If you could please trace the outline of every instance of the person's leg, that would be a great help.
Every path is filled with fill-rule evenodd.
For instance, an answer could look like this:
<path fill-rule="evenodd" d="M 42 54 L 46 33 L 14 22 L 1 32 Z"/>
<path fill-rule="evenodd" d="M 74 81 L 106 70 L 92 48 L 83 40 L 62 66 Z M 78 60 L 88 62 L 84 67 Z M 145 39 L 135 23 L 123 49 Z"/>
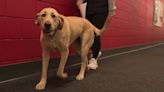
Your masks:
<path fill-rule="evenodd" d="M 94 42 L 91 48 L 93 54 L 91 60 L 89 62 L 89 66 L 88 64 L 89 69 L 96 69 L 98 67 L 97 60 L 99 56 L 99 54 L 101 47 L 101 41 L 100 37 L 95 37 Z M 100 29 L 102 28 L 104 24 L 108 13 L 100 13 L 98 14 L 94 14 L 90 15 L 92 14 L 87 14 L 86 17 L 93 25 Z"/>
<path fill-rule="evenodd" d="M 88 17 L 90 18 L 87 17 L 90 22 L 99 29 L 101 29 L 103 26 L 106 20 L 108 13 L 97 13 L 99 14 L 94 14 L 91 16 Z M 91 49 L 93 53 L 93 56 L 92 57 L 96 59 L 101 48 L 101 41 L 100 37 L 95 37 L 94 43 Z"/>
<path fill-rule="evenodd" d="M 97 59 L 99 52 L 101 48 L 101 43 L 100 36 L 96 37 L 95 36 L 94 42 L 91 48 L 92 52 L 93 53 L 92 58 Z"/>

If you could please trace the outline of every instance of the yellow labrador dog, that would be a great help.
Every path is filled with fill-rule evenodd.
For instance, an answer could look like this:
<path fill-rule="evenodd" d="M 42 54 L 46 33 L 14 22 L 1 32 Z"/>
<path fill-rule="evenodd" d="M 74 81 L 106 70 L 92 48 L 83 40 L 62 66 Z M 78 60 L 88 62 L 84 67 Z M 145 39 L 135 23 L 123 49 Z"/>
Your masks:
<path fill-rule="evenodd" d="M 84 74 L 87 67 L 88 61 L 87 55 L 89 50 L 91 47 L 94 41 L 94 37 L 97 36 L 98 36 L 103 32 L 101 29 L 101 31 L 94 26 L 87 20 L 83 18 L 79 17 L 75 17 L 73 16 L 67 17 L 58 13 L 54 8 L 43 8 L 37 15 L 35 21 L 35 23 L 41 27 L 40 41 L 42 49 L 42 71 L 41 78 L 40 82 L 36 85 L 36 89 L 39 90 L 41 90 L 45 88 L 47 81 L 47 72 L 50 56 L 50 52 L 54 51 L 55 50 L 60 52 L 61 56 L 61 58 L 59 66 L 57 73 L 57 76 L 63 78 L 67 78 L 67 73 L 64 72 L 64 68 L 69 54 L 69 47 L 72 43 L 74 45 L 75 49 L 81 56 L 81 68 L 79 73 L 76 78 L 76 80 L 81 80 L 84 78 Z"/>

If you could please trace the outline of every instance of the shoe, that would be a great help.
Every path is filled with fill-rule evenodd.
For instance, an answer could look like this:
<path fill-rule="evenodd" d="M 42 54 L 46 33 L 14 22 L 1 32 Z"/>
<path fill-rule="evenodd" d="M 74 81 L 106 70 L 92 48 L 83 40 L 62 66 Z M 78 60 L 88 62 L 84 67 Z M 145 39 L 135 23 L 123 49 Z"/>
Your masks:
<path fill-rule="evenodd" d="M 98 68 L 98 64 L 96 59 L 92 58 L 89 60 L 88 69 L 96 70 Z"/>
<path fill-rule="evenodd" d="M 97 61 L 99 58 L 102 54 L 102 52 L 100 50 L 96 59 Z M 93 54 L 91 54 L 90 57 L 91 59 L 93 56 Z"/>

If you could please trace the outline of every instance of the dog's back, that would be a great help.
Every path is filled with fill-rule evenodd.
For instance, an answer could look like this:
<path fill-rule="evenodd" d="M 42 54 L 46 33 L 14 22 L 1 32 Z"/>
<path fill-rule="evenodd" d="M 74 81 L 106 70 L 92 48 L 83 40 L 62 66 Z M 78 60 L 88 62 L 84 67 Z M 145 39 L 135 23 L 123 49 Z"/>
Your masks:
<path fill-rule="evenodd" d="M 70 25 L 71 23 L 72 28 L 71 26 L 72 29 L 70 30 L 73 30 L 78 31 L 76 30 L 80 31 L 78 30 L 85 31 L 91 30 L 94 31 L 97 35 L 98 37 L 102 32 L 91 23 L 86 19 L 81 17 L 71 16 L 68 17 L 66 17 L 69 23 Z"/>

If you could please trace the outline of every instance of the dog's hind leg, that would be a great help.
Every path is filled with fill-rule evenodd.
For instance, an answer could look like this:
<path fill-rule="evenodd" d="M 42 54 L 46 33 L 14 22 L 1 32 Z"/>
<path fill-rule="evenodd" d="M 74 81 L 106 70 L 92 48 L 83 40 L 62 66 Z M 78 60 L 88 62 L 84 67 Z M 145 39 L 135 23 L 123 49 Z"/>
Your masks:
<path fill-rule="evenodd" d="M 89 50 L 92 45 L 93 41 L 93 37 L 90 35 L 93 35 L 93 31 L 90 31 L 88 30 L 84 32 L 81 36 L 81 68 L 79 73 L 76 78 L 76 80 L 83 80 L 84 79 L 84 75 L 88 65 L 88 56 L 87 58 Z"/>
<path fill-rule="evenodd" d="M 84 75 L 88 64 L 88 60 L 87 56 L 88 52 L 89 49 L 87 47 L 83 47 L 82 49 L 81 47 L 81 68 L 79 73 L 76 77 L 76 80 L 83 80 L 84 79 Z"/>

